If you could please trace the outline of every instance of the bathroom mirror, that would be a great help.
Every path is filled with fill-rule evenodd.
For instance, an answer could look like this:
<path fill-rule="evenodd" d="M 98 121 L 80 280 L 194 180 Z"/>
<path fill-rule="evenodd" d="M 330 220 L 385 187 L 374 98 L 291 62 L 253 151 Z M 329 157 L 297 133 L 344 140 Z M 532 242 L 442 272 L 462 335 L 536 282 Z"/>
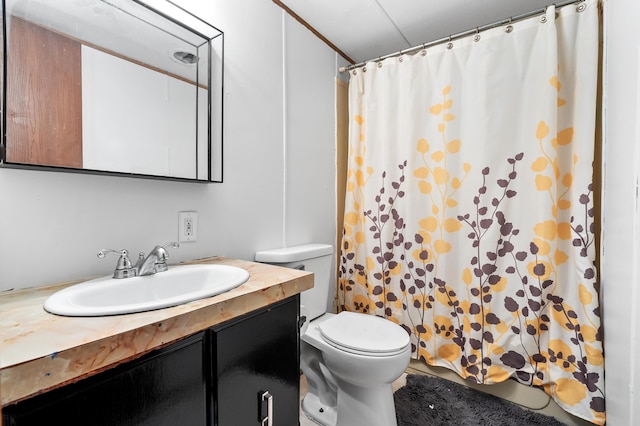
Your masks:
<path fill-rule="evenodd" d="M 223 33 L 169 0 L 2 0 L 3 54 L 4 58 L 1 162 L 4 167 L 73 171 L 206 182 L 222 182 L 222 85 Z"/>

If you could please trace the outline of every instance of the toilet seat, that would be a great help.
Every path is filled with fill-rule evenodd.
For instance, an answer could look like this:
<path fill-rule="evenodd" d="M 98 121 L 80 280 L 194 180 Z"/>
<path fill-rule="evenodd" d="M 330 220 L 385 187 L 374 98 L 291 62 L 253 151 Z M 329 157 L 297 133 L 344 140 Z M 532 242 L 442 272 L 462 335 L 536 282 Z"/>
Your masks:
<path fill-rule="evenodd" d="M 344 311 L 318 325 L 318 329 L 323 340 L 332 346 L 343 351 L 359 355 L 384 357 L 395 355 L 405 351 L 410 344 L 410 337 L 400 326 L 388 320 L 372 315 Z"/>

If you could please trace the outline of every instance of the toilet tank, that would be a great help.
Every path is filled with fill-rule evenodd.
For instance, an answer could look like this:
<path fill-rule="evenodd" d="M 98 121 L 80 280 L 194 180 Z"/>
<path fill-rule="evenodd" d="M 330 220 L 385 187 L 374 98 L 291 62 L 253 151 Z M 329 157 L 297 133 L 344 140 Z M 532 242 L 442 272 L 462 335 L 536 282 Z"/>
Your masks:
<path fill-rule="evenodd" d="M 270 250 L 260 251 L 255 254 L 255 261 L 291 268 L 300 269 L 314 273 L 314 288 L 301 292 L 301 304 L 309 310 L 310 319 L 314 319 L 328 311 L 329 306 L 332 306 L 335 290 L 331 284 L 333 246 L 325 244 L 307 244 Z"/>

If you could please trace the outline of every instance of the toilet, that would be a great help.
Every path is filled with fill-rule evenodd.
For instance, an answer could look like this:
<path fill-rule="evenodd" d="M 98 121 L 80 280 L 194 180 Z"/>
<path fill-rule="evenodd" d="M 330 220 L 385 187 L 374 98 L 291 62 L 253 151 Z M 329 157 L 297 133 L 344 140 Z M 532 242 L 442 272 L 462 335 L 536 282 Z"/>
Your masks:
<path fill-rule="evenodd" d="M 301 327 L 300 358 L 301 369 L 307 379 L 308 391 L 302 403 L 302 408 L 306 415 L 319 424 L 326 426 L 392 426 L 397 425 L 391 383 L 401 376 L 409 364 L 411 347 L 409 335 L 402 327 L 388 320 L 373 315 L 349 312 L 332 313 L 333 299 L 335 292 L 331 283 L 333 246 L 324 244 L 309 244 L 304 245 L 257 252 L 254 257 L 256 261 L 285 267 L 301 269 L 314 273 L 314 287 L 301 293 L 300 317 L 306 320 Z"/>

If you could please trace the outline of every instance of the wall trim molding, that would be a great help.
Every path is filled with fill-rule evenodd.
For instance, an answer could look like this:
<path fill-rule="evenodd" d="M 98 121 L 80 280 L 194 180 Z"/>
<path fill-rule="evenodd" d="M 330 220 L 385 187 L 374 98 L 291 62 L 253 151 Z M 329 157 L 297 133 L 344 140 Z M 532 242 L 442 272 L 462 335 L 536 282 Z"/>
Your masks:
<path fill-rule="evenodd" d="M 348 56 L 329 40 L 312 26 L 280 0 L 271 0 L 280 7 L 297 21 L 309 30 L 332 49 L 346 60 L 353 65 L 356 62 Z"/>

